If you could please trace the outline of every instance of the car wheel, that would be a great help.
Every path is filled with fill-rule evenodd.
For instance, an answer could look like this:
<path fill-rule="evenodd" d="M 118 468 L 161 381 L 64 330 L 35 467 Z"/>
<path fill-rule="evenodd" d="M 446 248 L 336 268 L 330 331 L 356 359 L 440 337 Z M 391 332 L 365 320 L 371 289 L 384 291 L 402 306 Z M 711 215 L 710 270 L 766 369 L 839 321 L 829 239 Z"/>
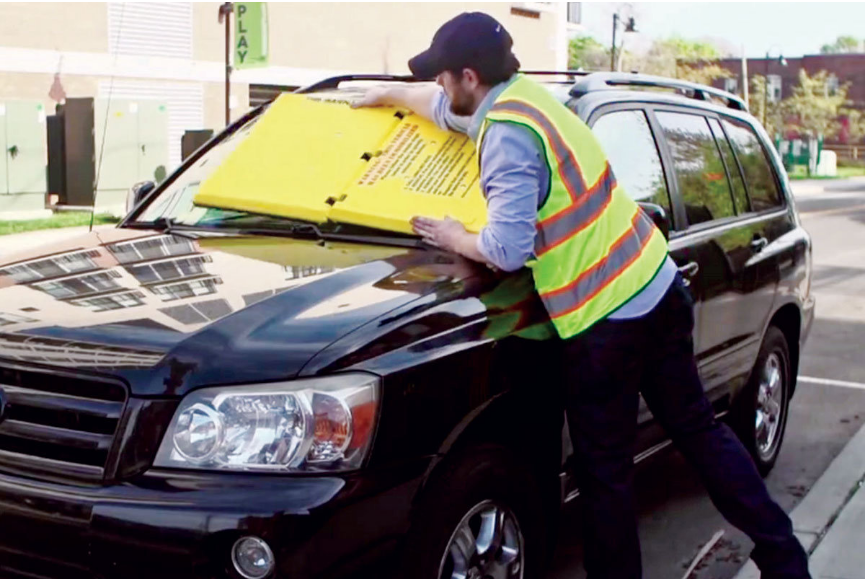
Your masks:
<path fill-rule="evenodd" d="M 787 420 L 792 378 L 789 352 L 786 338 L 778 328 L 771 326 L 766 333 L 759 354 L 747 385 L 740 394 L 733 410 L 734 419 L 733 424 L 740 438 L 751 455 L 761 475 L 766 476 L 772 469 L 779 455 Z"/>
<path fill-rule="evenodd" d="M 542 500 L 536 484 L 527 467 L 519 462 L 506 448 L 487 446 L 463 452 L 438 474 L 425 491 L 404 546 L 399 576 L 405 579 L 531 579 L 541 576 L 545 561 L 545 526 Z"/>

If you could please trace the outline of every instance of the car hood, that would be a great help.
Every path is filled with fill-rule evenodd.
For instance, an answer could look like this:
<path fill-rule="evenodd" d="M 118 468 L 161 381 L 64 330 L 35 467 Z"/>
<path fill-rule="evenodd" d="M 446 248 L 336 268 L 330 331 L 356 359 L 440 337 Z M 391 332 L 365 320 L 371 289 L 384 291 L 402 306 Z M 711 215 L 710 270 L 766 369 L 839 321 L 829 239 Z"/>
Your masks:
<path fill-rule="evenodd" d="M 53 245 L 0 258 L 0 361 L 74 369 L 122 378 L 136 395 L 181 395 L 195 386 L 280 380 L 294 377 L 317 352 L 369 321 L 473 273 L 472 269 L 439 252 L 355 243 L 334 243 L 264 236 L 204 235 L 113 228 L 90 233 Z"/>

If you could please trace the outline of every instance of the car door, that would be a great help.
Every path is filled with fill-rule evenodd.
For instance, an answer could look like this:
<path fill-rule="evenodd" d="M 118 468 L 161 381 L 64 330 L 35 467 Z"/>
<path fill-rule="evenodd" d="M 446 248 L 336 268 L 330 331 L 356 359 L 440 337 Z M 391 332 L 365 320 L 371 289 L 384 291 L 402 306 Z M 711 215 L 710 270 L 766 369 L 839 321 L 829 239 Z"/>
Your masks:
<path fill-rule="evenodd" d="M 652 130 L 647 111 L 639 104 L 615 105 L 602 108 L 592 114 L 588 122 L 607 155 L 616 180 L 632 198 L 640 202 L 650 202 L 663 208 L 668 215 L 672 216 L 672 205 L 668 185 L 670 177 L 665 172 L 661 154 Z M 641 397 L 639 412 L 638 452 L 646 452 L 664 439 L 664 434 L 658 425 L 652 422 L 652 415 Z M 682 246 L 672 250 L 671 255 L 680 266 L 694 260 L 690 247 Z M 677 232 L 678 225 L 675 218 L 670 225 L 673 235 Z M 701 308 L 698 294 L 694 294 L 697 312 Z"/>
<path fill-rule="evenodd" d="M 705 388 L 713 401 L 729 393 L 732 380 L 744 380 L 760 345 L 761 333 L 772 305 L 777 279 L 775 267 L 760 257 L 767 243 L 764 219 L 753 215 L 740 168 L 718 119 L 700 110 L 671 107 L 654 107 L 651 113 L 663 136 L 660 140 L 669 159 L 674 175 L 672 182 L 674 210 L 684 225 L 673 238 L 672 246 L 684 248 L 690 259 L 685 265 L 693 275 L 692 282 L 702 304 L 696 331 L 696 354 Z"/>

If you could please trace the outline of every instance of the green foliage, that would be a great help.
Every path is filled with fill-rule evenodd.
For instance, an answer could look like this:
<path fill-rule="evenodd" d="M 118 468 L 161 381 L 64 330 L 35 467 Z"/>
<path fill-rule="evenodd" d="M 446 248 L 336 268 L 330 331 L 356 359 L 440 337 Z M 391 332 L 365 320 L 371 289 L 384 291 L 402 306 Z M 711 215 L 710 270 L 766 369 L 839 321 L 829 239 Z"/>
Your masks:
<path fill-rule="evenodd" d="M 863 141 L 864 135 L 866 132 L 864 125 L 864 114 L 863 110 L 851 108 L 846 108 L 842 110 L 842 115 L 848 118 L 848 143 L 855 144 Z"/>
<path fill-rule="evenodd" d="M 582 69 L 592 71 L 603 70 L 607 70 L 609 66 L 610 56 L 610 51 L 592 37 L 588 36 L 581 36 L 572 39 L 569 44 L 569 69 L 574 70 Z"/>
<path fill-rule="evenodd" d="M 715 63 L 721 56 L 719 50 L 709 42 L 690 40 L 675 36 L 667 39 L 656 40 L 646 54 L 641 56 L 626 55 L 628 64 L 625 68 L 629 70 L 635 69 L 645 73 L 687 80 L 703 84 L 709 84 L 717 78 L 726 78 L 732 76 L 730 72 Z"/>
<path fill-rule="evenodd" d="M 805 135 L 816 137 L 822 135 L 826 138 L 833 138 L 837 136 L 841 128 L 839 118 L 843 112 L 843 108 L 847 103 L 847 85 L 842 86 L 832 95 L 828 92 L 827 83 L 829 74 L 825 71 L 821 71 L 811 76 L 802 68 L 799 72 L 799 84 L 794 89 L 793 94 L 782 102 L 782 110 L 786 120 L 785 128 Z"/>
<path fill-rule="evenodd" d="M 0 235 L 5 235 L 33 231 L 90 225 L 91 212 L 79 212 L 60 212 L 48 218 L 16 221 L 0 221 Z M 94 225 L 110 224 L 120 222 L 119 218 L 106 214 L 97 214 L 93 221 Z"/>
<path fill-rule="evenodd" d="M 767 90 L 766 78 L 762 75 L 754 75 L 750 80 L 750 94 L 749 105 L 750 113 L 757 119 L 762 122 L 767 133 L 772 137 L 783 132 L 784 128 L 784 119 L 783 104 L 778 101 L 766 101 L 767 110 L 765 118 L 764 112 L 765 100 L 765 94 Z"/>
<path fill-rule="evenodd" d="M 823 54 L 857 53 L 863 53 L 863 40 L 847 35 L 839 36 L 833 44 L 826 44 L 821 47 L 820 52 Z"/>

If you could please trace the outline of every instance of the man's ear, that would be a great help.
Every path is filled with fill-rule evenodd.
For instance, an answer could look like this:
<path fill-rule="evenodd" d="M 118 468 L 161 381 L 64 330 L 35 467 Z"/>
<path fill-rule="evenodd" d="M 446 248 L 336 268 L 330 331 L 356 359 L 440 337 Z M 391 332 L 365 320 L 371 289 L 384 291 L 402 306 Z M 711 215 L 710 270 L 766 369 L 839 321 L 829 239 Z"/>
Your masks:
<path fill-rule="evenodd" d="M 469 68 L 464 68 L 462 72 L 463 74 L 463 79 L 471 89 L 477 88 L 480 84 L 480 77 L 477 72 L 473 69 Z"/>

